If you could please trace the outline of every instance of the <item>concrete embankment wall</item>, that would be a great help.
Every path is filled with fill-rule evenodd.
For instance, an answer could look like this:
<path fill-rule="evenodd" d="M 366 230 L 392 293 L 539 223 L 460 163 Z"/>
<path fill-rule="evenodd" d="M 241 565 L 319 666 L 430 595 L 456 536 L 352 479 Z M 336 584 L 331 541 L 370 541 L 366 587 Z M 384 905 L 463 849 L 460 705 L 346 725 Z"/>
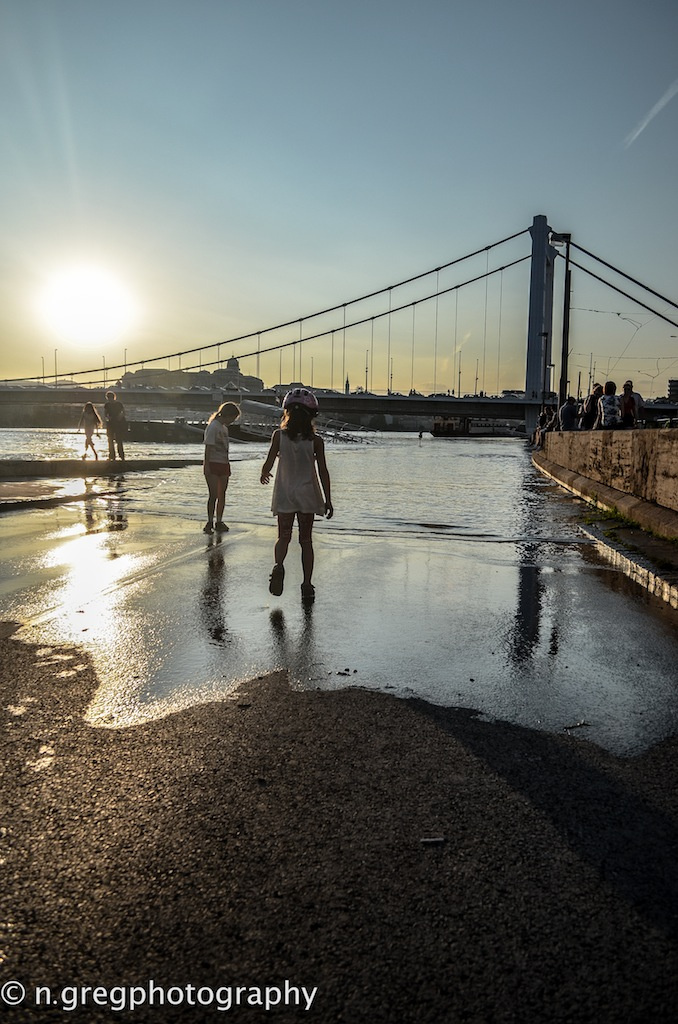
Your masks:
<path fill-rule="evenodd" d="M 157 458 L 144 460 L 110 461 L 103 459 L 96 461 L 91 459 L 85 460 L 62 459 L 58 460 L 0 460 L 0 481 L 13 481 L 46 478 L 58 478 L 62 479 L 113 476 L 136 471 L 146 471 L 164 468 L 180 468 L 190 465 L 202 465 L 202 459 L 169 459 Z"/>
<path fill-rule="evenodd" d="M 678 538 L 678 429 L 655 430 L 586 431 L 554 432 L 546 435 L 543 451 L 533 452 L 533 461 L 538 468 L 570 490 L 605 508 L 613 510 L 662 537 Z"/>

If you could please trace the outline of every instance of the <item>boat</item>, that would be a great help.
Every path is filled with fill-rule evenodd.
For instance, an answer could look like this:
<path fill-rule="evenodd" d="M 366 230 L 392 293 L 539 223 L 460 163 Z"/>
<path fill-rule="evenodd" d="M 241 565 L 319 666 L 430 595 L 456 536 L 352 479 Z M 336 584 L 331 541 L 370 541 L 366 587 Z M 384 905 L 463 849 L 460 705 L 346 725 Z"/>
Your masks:
<path fill-rule="evenodd" d="M 430 433 L 435 437 L 525 437 L 525 422 L 488 419 L 474 419 L 467 417 L 449 417 L 437 416 L 434 420 Z"/>

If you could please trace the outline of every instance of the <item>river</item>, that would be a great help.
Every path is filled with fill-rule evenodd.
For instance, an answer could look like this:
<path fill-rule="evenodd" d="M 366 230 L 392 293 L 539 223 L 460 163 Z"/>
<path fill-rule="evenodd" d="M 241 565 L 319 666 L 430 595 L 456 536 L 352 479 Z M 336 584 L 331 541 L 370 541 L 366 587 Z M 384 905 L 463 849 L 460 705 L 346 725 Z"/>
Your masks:
<path fill-rule="evenodd" d="M 677 730 L 678 718 L 675 666 L 678 656 L 677 614 L 602 561 L 577 528 L 583 505 L 536 472 L 524 441 L 499 438 L 436 439 L 414 434 L 387 434 L 356 442 L 327 444 L 336 517 L 316 523 L 316 604 L 304 612 L 298 597 L 298 545 L 289 549 L 287 590 L 281 599 L 270 598 L 267 588 L 275 530 L 269 507 L 270 491 L 258 482 L 266 445 L 232 444 L 233 469 L 225 517 L 231 528 L 224 538 L 203 538 L 205 489 L 200 466 L 128 474 L 95 484 L 90 499 L 38 512 L 0 516 L 1 562 L 0 615 L 26 624 L 18 635 L 45 644 L 83 643 L 94 660 L 101 686 L 87 713 L 94 725 L 123 726 L 206 700 L 231 698 L 243 680 L 278 667 L 288 667 L 294 686 L 330 688 L 359 685 L 464 708 L 536 728 L 572 732 L 621 754 L 635 754 Z M 1 430 L 1 458 L 61 458 L 81 455 L 83 435 L 53 430 Z M 129 445 L 128 458 L 201 456 L 201 446 Z"/>

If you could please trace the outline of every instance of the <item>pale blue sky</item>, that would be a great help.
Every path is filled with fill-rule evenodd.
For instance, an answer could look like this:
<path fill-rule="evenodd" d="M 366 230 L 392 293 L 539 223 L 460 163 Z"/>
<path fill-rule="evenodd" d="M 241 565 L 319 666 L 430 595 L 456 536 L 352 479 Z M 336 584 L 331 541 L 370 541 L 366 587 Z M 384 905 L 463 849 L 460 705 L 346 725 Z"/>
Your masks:
<path fill-rule="evenodd" d="M 552 227 L 671 298 L 678 299 L 678 97 L 669 92 L 678 79 L 678 6 L 674 0 L 470 1 L 291 0 L 0 0 L 0 201 L 2 205 L 0 340 L 0 378 L 49 373 L 58 347 L 60 372 L 137 359 L 206 344 L 310 314 L 460 257 L 531 225 L 533 215 L 546 214 Z M 665 393 L 665 380 L 678 373 L 678 330 L 574 273 L 571 379 L 592 360 L 620 382 L 630 375 L 645 394 Z M 75 346 L 49 329 L 34 312 L 36 297 L 51 274 L 75 262 L 97 264 L 121 278 L 143 309 L 139 325 L 116 339 Z M 497 277 L 486 310 L 484 285 L 461 299 L 465 361 L 462 391 L 474 390 L 470 369 L 488 347 L 488 389 L 523 386 L 527 273 L 517 270 L 504 274 L 500 321 Z M 394 388 L 432 390 L 430 315 L 422 308 L 414 369 L 411 361 L 412 329 L 393 325 Z M 449 302 L 442 311 L 437 388 L 454 386 Z M 306 345 L 306 383 L 313 355 L 315 386 L 328 385 L 327 342 Z M 348 345 L 345 367 L 353 385 L 365 382 L 365 336 Z M 379 335 L 372 386 L 386 387 L 386 362 Z M 267 384 L 278 382 L 278 355 L 260 363 Z M 291 354 L 284 356 L 282 379 L 292 378 Z M 484 256 L 459 276 L 484 270 Z"/>

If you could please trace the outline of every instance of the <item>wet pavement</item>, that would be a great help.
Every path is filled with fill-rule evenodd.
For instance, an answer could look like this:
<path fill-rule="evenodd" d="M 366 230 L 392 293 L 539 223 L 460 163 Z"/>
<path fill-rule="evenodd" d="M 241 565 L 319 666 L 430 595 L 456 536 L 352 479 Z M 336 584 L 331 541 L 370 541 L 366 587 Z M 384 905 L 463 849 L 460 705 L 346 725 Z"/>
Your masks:
<path fill-rule="evenodd" d="M 330 689 L 359 686 L 448 706 L 477 709 L 488 717 L 553 732 L 570 731 L 618 754 L 636 754 L 678 730 L 676 613 L 599 559 L 593 543 L 489 542 L 482 538 L 453 542 L 438 536 L 377 536 L 316 531 L 316 602 L 311 608 L 301 605 L 298 545 L 291 546 L 283 596 L 275 599 L 267 592 L 275 527 L 234 523 L 224 536 L 204 537 L 196 521 L 124 513 L 103 494 L 92 500 L 0 516 L 0 616 L 21 625 L 15 636 L 35 644 L 80 644 L 93 660 L 100 686 L 86 713 L 87 722 L 102 727 L 125 727 L 218 699 L 236 699 L 240 683 L 279 668 L 288 669 L 294 687 Z M 79 667 L 70 656 L 56 676 L 76 675 Z"/>

